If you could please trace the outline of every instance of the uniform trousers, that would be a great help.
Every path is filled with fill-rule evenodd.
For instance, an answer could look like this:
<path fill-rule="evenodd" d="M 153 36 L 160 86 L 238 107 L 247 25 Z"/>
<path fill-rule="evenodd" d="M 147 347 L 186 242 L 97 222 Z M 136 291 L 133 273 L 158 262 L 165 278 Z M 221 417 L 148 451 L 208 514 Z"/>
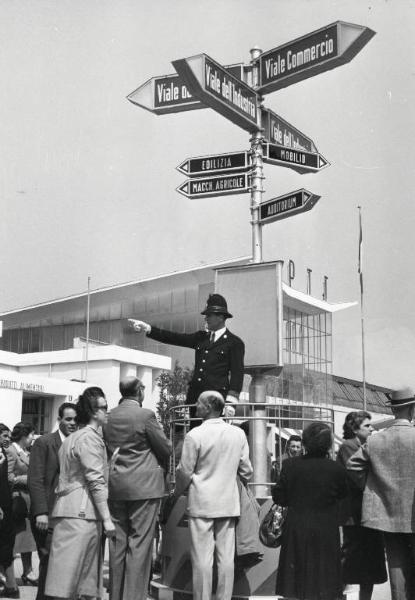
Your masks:
<path fill-rule="evenodd" d="M 160 498 L 155 499 L 137 500 L 113 500 L 109 502 L 110 513 L 116 529 L 116 537 L 109 541 L 110 576 L 110 600 L 146 600 L 150 574 L 152 557 L 152 550 L 156 521 L 160 503 Z"/>
<path fill-rule="evenodd" d="M 415 596 L 415 533 L 398 533 L 384 532 L 384 538 L 389 574 L 392 600 L 414 600 Z"/>
<path fill-rule="evenodd" d="M 235 517 L 219 518 L 211 518 L 189 517 L 191 564 L 192 562 L 193 600 L 211 600 L 212 590 L 213 560 L 215 554 L 216 558 L 218 576 L 216 598 L 220 600 L 230 600 L 232 596 L 234 577 L 235 531 Z"/>

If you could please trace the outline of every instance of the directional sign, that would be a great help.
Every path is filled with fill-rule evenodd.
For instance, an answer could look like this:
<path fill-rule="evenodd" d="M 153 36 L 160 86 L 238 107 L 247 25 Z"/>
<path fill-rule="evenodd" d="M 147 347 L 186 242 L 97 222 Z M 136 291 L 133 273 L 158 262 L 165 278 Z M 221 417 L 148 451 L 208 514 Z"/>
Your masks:
<path fill-rule="evenodd" d="M 270 164 L 288 167 L 302 174 L 306 173 L 317 172 L 330 164 L 322 155 L 317 152 L 309 152 L 301 151 L 274 144 L 265 144 L 263 161 Z"/>
<path fill-rule="evenodd" d="M 271 110 L 263 108 L 261 110 L 262 127 L 265 133 L 265 137 L 269 142 L 285 146 L 285 147 L 297 150 L 303 150 L 309 152 L 317 152 L 317 149 L 313 141 L 302 133 L 297 129 Z"/>
<path fill-rule="evenodd" d="M 155 77 L 148 80 L 138 88 L 126 97 L 129 101 L 156 114 L 164 114 L 206 108 L 208 107 L 193 96 L 189 91 L 183 79 L 177 73 L 165 76 Z M 239 80 L 243 81 L 244 65 L 242 63 L 228 66 L 225 68 L 234 75 Z"/>
<path fill-rule="evenodd" d="M 261 204 L 260 207 L 260 220 L 261 224 L 266 224 L 308 211 L 317 203 L 320 198 L 321 197 L 301 188 L 300 190 L 275 198 Z"/>
<path fill-rule="evenodd" d="M 223 173 L 227 173 L 247 170 L 251 167 L 250 154 L 246 151 L 223 154 L 206 156 L 185 159 L 177 168 L 178 171 L 190 177 L 197 177 L 203 175 L 213 175 Z"/>
<path fill-rule="evenodd" d="M 217 177 L 211 177 L 186 180 L 182 185 L 177 188 L 178 192 L 191 199 L 219 196 L 244 193 L 250 191 L 248 177 L 247 173 L 240 173 L 242 174 L 225 175 Z"/>
<path fill-rule="evenodd" d="M 258 123 L 258 114 L 259 96 L 253 89 L 233 76 L 229 71 L 205 54 L 201 54 L 192 57 L 178 60 L 171 62 L 176 70 L 186 83 L 191 93 L 202 102 L 215 110 L 236 124 L 250 132 L 257 131 L 260 127 Z"/>
<path fill-rule="evenodd" d="M 346 63 L 353 59 L 356 55 L 369 41 L 376 33 L 367 27 L 344 22 L 338 21 L 325 27 L 262 54 L 259 59 L 260 69 L 260 81 L 259 92 L 264 93 L 269 93 L 293 84 Z"/>

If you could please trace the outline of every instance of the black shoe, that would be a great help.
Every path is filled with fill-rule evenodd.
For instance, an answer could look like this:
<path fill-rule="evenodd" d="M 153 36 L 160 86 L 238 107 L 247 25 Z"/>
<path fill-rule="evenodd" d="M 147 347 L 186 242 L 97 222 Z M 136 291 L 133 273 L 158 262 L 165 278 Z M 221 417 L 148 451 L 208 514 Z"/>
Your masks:
<path fill-rule="evenodd" d="M 28 574 L 22 574 L 21 578 L 23 585 L 27 585 L 38 586 L 38 579 Z"/>
<path fill-rule="evenodd" d="M 0 597 L 12 598 L 16 599 L 20 598 L 20 593 L 19 588 L 12 588 L 4 587 L 4 588 L 0 590 Z"/>

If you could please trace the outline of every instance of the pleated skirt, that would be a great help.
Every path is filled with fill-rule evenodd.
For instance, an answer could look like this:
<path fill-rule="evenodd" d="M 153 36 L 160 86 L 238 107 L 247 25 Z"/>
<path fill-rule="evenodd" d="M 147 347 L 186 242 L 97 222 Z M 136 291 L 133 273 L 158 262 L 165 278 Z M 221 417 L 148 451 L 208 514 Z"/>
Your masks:
<path fill-rule="evenodd" d="M 102 525 L 101 521 L 62 517 L 54 519 L 54 525 L 45 590 L 47 596 L 62 598 L 69 598 L 75 596 L 92 596 L 101 599 L 103 595 L 102 584 Z"/>

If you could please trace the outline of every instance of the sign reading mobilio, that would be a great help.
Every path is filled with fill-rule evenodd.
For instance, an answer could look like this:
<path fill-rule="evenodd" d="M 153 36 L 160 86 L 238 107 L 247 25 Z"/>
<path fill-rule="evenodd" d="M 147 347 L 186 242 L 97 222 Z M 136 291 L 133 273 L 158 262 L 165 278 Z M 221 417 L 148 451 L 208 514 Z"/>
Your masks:
<path fill-rule="evenodd" d="M 225 68 L 205 54 L 178 60 L 172 62 L 178 74 L 182 77 L 192 94 L 203 103 L 212 108 L 236 124 L 250 132 L 257 131 L 259 127 L 258 122 L 258 112 L 259 98 L 257 93 L 246 84 L 240 81 Z"/>
<path fill-rule="evenodd" d="M 260 83 L 259 92 L 264 93 L 272 92 L 349 62 L 368 42 L 376 33 L 366 27 L 344 22 L 338 21 L 330 25 L 273 49 L 262 54 L 259 59 L 260 71 Z"/>

